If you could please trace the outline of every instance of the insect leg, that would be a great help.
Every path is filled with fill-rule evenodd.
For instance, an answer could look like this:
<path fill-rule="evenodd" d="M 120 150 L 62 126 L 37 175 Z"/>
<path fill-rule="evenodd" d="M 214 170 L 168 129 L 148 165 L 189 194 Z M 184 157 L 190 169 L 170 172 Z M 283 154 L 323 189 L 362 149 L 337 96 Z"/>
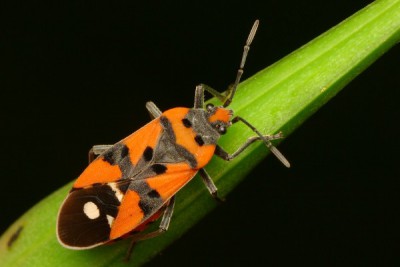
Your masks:
<path fill-rule="evenodd" d="M 234 153 L 230 154 L 224 150 L 224 149 L 217 145 L 214 154 L 227 161 L 229 161 L 233 159 L 243 152 L 250 145 L 256 141 L 263 141 L 267 146 L 278 158 L 285 166 L 290 167 L 289 163 L 286 159 L 269 141 L 283 138 L 283 135 L 280 131 L 278 134 L 272 135 L 257 136 L 249 138 L 246 142 L 237 149 Z"/>
<path fill-rule="evenodd" d="M 232 123 L 240 122 L 239 121 L 243 123 L 250 128 L 253 132 L 257 134 L 258 136 L 275 156 L 281 161 L 283 165 L 284 165 L 288 168 L 290 167 L 290 163 L 276 147 L 272 145 L 273 144 L 252 125 L 246 120 L 238 115 L 231 120 Z"/>
<path fill-rule="evenodd" d="M 199 173 L 202 178 L 203 181 L 208 190 L 213 197 L 214 198 L 218 201 L 221 202 L 225 201 L 219 197 L 217 193 L 218 190 L 214 183 L 212 179 L 209 175 L 204 168 L 200 168 L 202 169 L 199 169 Z"/>
<path fill-rule="evenodd" d="M 108 149 L 114 145 L 95 145 L 89 150 L 88 155 L 89 164 L 99 155 L 101 154 Z"/>
<path fill-rule="evenodd" d="M 151 118 L 154 119 L 160 116 L 161 116 L 162 112 L 154 103 L 155 102 L 150 101 L 146 103 L 146 109 L 147 109 L 149 113 Z"/>
<path fill-rule="evenodd" d="M 173 213 L 175 201 L 175 196 L 173 196 L 166 205 L 166 207 L 161 220 L 158 230 L 148 233 L 141 233 L 135 234 L 131 236 L 132 240 L 125 257 L 125 261 L 129 261 L 130 257 L 131 257 L 132 251 L 136 242 L 139 241 L 155 237 L 167 231 L 169 227 L 169 226 Z"/>

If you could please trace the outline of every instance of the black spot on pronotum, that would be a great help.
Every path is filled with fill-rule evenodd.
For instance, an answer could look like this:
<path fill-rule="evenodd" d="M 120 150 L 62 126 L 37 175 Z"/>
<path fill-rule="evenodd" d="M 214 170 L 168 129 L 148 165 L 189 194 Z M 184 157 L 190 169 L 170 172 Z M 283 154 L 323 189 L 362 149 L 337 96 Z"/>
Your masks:
<path fill-rule="evenodd" d="M 110 151 L 106 153 L 103 156 L 103 160 L 109 163 L 110 165 L 114 165 L 115 161 L 113 157 L 113 151 Z"/>
<path fill-rule="evenodd" d="M 201 136 L 197 135 L 196 135 L 195 139 L 196 143 L 200 146 L 203 146 L 204 145 L 204 141 Z"/>
<path fill-rule="evenodd" d="M 145 216 L 149 214 L 152 210 L 152 208 L 147 201 L 140 200 L 139 202 L 139 206 L 143 212 Z"/>
<path fill-rule="evenodd" d="M 146 194 L 151 198 L 159 198 L 160 196 L 160 195 L 157 190 L 153 190 L 155 189 L 152 190 Z"/>
<path fill-rule="evenodd" d="M 162 174 L 166 172 L 167 168 L 167 167 L 161 164 L 154 164 L 153 166 L 152 164 L 152 169 L 158 176 L 158 174 Z"/>
<path fill-rule="evenodd" d="M 121 150 L 121 158 L 125 158 L 129 153 L 129 148 L 125 145 L 124 144 Z"/>
<path fill-rule="evenodd" d="M 143 153 L 143 157 L 145 161 L 150 161 L 153 157 L 153 149 L 151 147 L 147 146 Z"/>
<path fill-rule="evenodd" d="M 19 228 L 12 234 L 7 243 L 7 247 L 10 248 L 19 237 L 21 233 L 22 229 L 23 231 L 23 226 L 19 226 Z"/>
<path fill-rule="evenodd" d="M 192 124 L 187 118 L 186 118 L 182 119 L 182 121 L 183 125 L 187 128 L 189 128 L 193 125 Z"/>

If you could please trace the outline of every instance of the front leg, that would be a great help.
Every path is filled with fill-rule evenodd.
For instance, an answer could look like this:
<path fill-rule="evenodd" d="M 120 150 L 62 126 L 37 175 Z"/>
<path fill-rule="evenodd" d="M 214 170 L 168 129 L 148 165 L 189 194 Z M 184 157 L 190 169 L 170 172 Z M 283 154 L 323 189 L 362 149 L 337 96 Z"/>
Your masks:
<path fill-rule="evenodd" d="M 229 161 L 233 159 L 239 155 L 253 143 L 256 141 L 268 141 L 266 144 L 270 150 L 285 166 L 289 167 L 291 165 L 290 164 L 286 159 L 279 151 L 277 148 L 272 145 L 269 141 L 283 138 L 283 135 L 280 131 L 278 134 L 272 135 L 257 136 L 249 138 L 244 144 L 237 149 L 234 153 L 230 154 L 224 150 L 224 149 L 217 145 L 214 154 L 227 161 Z"/>

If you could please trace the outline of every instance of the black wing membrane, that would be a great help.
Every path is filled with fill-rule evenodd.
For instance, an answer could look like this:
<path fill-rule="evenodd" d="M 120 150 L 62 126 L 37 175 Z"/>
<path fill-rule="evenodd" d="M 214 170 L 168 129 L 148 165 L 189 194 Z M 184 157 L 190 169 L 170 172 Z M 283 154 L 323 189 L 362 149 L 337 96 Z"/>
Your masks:
<path fill-rule="evenodd" d="M 58 238 L 61 244 L 68 248 L 77 249 L 86 249 L 100 245 L 109 241 L 112 222 L 116 218 L 123 196 L 132 181 L 128 180 L 118 180 L 120 181 L 102 184 L 98 184 L 88 187 L 71 191 L 63 204 L 58 217 L 57 228 Z"/>

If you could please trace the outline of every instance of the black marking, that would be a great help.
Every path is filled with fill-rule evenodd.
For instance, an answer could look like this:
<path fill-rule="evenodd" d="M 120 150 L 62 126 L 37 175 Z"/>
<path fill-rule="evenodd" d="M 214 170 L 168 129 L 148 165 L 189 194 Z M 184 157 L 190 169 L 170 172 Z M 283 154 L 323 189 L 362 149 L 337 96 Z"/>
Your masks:
<path fill-rule="evenodd" d="M 145 217 L 146 216 L 149 215 L 153 210 L 153 208 L 148 201 L 142 200 L 139 201 L 139 206 L 143 212 Z"/>
<path fill-rule="evenodd" d="M 186 148 L 178 144 L 176 144 L 176 137 L 171 124 L 167 117 L 161 115 L 160 119 L 160 123 L 162 126 L 164 130 L 165 137 L 162 138 L 168 139 L 168 142 L 172 144 L 178 153 L 180 155 L 187 161 L 192 168 L 195 168 L 197 165 L 197 161 L 194 155 L 189 152 Z"/>
<path fill-rule="evenodd" d="M 177 152 L 184 157 L 189 164 L 191 168 L 196 168 L 197 166 L 197 161 L 194 155 L 191 153 L 185 148 L 184 147 L 177 144 L 176 147 Z"/>
<path fill-rule="evenodd" d="M 203 146 L 204 145 L 204 141 L 202 137 L 200 135 L 196 135 L 196 137 L 194 138 L 196 142 L 199 146 Z"/>
<path fill-rule="evenodd" d="M 108 163 L 113 166 L 118 166 L 122 174 L 122 179 L 126 179 L 130 177 L 132 177 L 132 173 L 134 170 L 135 166 L 133 165 L 129 156 L 130 149 L 122 142 L 119 142 L 114 145 L 100 156 L 100 159 Z"/>
<path fill-rule="evenodd" d="M 152 164 L 152 169 L 157 175 L 165 173 L 167 169 L 167 167 L 161 164 L 154 164 L 153 166 Z"/>
<path fill-rule="evenodd" d="M 215 127 L 214 123 L 209 124 L 211 123 L 208 121 L 209 116 L 211 116 L 207 111 L 200 109 L 191 109 L 186 116 L 192 123 L 193 121 L 193 127 L 192 125 L 193 130 L 197 135 L 201 136 L 204 142 L 204 144 L 213 144 L 215 145 L 220 137 L 220 133 L 218 131 Z"/>
<path fill-rule="evenodd" d="M 113 157 L 113 151 L 111 150 L 109 151 L 103 155 L 103 159 L 104 161 L 109 163 L 110 165 L 114 165 L 115 163 L 115 161 Z"/>
<path fill-rule="evenodd" d="M 84 248 L 109 241 L 110 230 L 110 226 L 108 222 L 107 215 L 111 216 L 116 219 L 120 203 L 111 187 L 106 184 L 101 184 L 103 185 L 76 190 L 70 193 L 64 203 L 60 211 L 58 219 L 58 236 L 60 241 L 66 246 Z M 97 218 L 91 219 L 87 217 L 83 210 L 84 205 L 89 202 L 92 202 L 99 210 L 100 215 Z"/>
<path fill-rule="evenodd" d="M 186 118 L 182 119 L 182 121 L 183 125 L 187 128 L 189 128 L 193 125 L 192 124 L 187 118 Z"/>
<path fill-rule="evenodd" d="M 122 173 L 122 179 L 126 179 L 132 176 L 132 171 L 135 167 L 132 163 L 130 158 L 129 155 L 130 150 L 129 149 L 124 143 L 120 142 L 113 146 L 113 155 L 114 165 L 118 165 Z"/>
<path fill-rule="evenodd" d="M 145 179 L 140 179 L 138 180 L 134 180 L 131 182 L 128 190 L 131 190 L 135 192 L 140 196 L 140 200 L 138 204 L 144 215 L 142 222 L 144 222 L 149 219 L 151 215 L 160 210 L 164 203 L 158 192 L 149 186 Z M 156 164 L 164 168 L 166 167 L 160 164 Z"/>
<path fill-rule="evenodd" d="M 129 148 L 125 145 L 124 144 L 121 150 L 121 158 L 126 158 L 124 157 L 128 156 L 129 152 Z"/>
<path fill-rule="evenodd" d="M 152 148 L 148 146 L 147 146 L 143 153 L 143 157 L 146 162 L 150 161 L 153 157 L 153 148 Z"/>
<path fill-rule="evenodd" d="M 176 142 L 176 137 L 172 127 L 171 123 L 167 117 L 163 116 L 161 116 L 160 119 L 160 123 L 162 126 L 165 132 L 171 141 Z"/>
<path fill-rule="evenodd" d="M 125 194 L 131 182 L 129 181 L 125 182 L 117 183 L 117 187 L 121 192 Z"/>
<path fill-rule="evenodd" d="M 146 194 L 151 198 L 160 198 L 160 193 L 159 195 L 158 191 L 153 189 L 154 190 L 152 190 Z"/>
<path fill-rule="evenodd" d="M 8 246 L 9 250 L 14 243 L 19 237 L 22 230 L 23 230 L 23 226 L 19 226 L 19 228 L 12 234 L 7 243 L 7 248 Z"/>

